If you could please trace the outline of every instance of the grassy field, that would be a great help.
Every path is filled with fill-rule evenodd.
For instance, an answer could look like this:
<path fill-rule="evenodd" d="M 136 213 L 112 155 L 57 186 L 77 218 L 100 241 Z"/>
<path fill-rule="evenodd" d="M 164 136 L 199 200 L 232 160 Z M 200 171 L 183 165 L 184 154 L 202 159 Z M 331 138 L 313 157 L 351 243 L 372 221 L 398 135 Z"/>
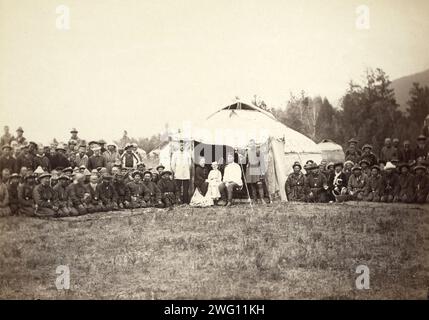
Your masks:
<path fill-rule="evenodd" d="M 253 212 L 246 203 L 232 208 L 217 207 L 205 209 L 182 207 L 172 210 L 148 209 L 116 213 L 108 213 L 48 220 L 25 217 L 12 217 L 0 218 L 0 298 L 79 299 L 83 298 L 110 299 L 189 299 L 193 298 L 246 299 L 372 299 L 427 298 L 429 285 L 429 206 L 356 203 L 332 204 L 279 204 L 268 206 L 255 206 Z M 67 265 L 70 269 L 71 290 L 57 290 L 55 284 L 57 265 Z M 370 290 L 358 290 L 355 285 L 356 267 L 362 264 L 368 266 L 370 271 Z"/>

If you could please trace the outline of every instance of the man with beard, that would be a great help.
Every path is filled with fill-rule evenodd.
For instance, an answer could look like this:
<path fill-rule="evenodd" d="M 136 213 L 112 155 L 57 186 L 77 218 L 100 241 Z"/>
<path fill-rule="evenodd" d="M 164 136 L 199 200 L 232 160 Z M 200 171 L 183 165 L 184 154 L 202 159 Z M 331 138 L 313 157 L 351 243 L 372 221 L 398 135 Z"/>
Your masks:
<path fill-rule="evenodd" d="M 17 215 L 19 212 L 19 206 L 18 191 L 18 187 L 21 176 L 16 173 L 13 173 L 9 178 L 7 185 L 9 196 L 9 206 L 11 210 L 12 215 Z"/>
<path fill-rule="evenodd" d="M 124 176 L 120 173 L 119 173 L 114 176 L 113 186 L 117 195 L 117 204 L 120 209 L 130 209 L 131 207 L 131 203 L 130 190 L 124 180 Z"/>
<path fill-rule="evenodd" d="M 181 140 L 179 146 L 179 150 L 175 151 L 172 156 L 171 161 L 171 168 L 174 174 L 174 176 L 178 191 L 183 189 L 183 194 L 181 198 L 182 203 L 189 204 L 189 193 L 190 171 L 190 167 L 192 162 L 190 154 L 188 150 L 185 150 L 184 142 L 185 141 Z"/>
<path fill-rule="evenodd" d="M 287 197 L 288 201 L 296 201 L 305 202 L 305 177 L 301 170 L 302 168 L 300 162 L 295 162 L 292 167 L 293 171 L 288 177 L 285 184 L 285 190 Z"/>
<path fill-rule="evenodd" d="M 143 183 L 145 186 L 149 191 L 149 192 L 145 197 L 145 201 L 148 207 L 149 206 L 162 207 L 161 194 L 161 192 L 156 184 L 152 181 L 151 182 L 152 177 L 152 173 L 149 171 L 145 171 L 143 174 Z"/>
<path fill-rule="evenodd" d="M 1 173 L 3 169 L 9 169 L 11 173 L 16 173 L 18 169 L 17 168 L 17 163 L 15 158 L 13 157 L 12 153 L 12 149 L 9 145 L 5 145 L 1 148 L 3 152 L 0 158 L 0 171 Z"/>
<path fill-rule="evenodd" d="M 34 174 L 26 174 L 23 179 L 24 179 L 23 183 L 19 184 L 17 188 L 18 194 L 18 199 L 20 208 L 19 209 L 19 214 L 21 215 L 32 216 L 34 213 L 34 204 L 33 191 L 36 183 Z"/>
<path fill-rule="evenodd" d="M 50 182 L 51 174 L 44 172 L 38 178 L 40 183 L 34 187 L 33 194 L 35 205 L 34 215 L 42 217 L 53 217 L 57 215 L 59 209 L 57 201 L 55 192 L 51 186 L 50 187 Z"/>
<path fill-rule="evenodd" d="M 321 173 L 319 167 L 315 164 L 311 164 L 307 167 L 309 172 L 309 173 L 305 181 L 305 185 L 307 202 L 319 202 L 324 203 L 329 201 L 327 196 L 328 188 L 327 179 L 325 175 Z"/>

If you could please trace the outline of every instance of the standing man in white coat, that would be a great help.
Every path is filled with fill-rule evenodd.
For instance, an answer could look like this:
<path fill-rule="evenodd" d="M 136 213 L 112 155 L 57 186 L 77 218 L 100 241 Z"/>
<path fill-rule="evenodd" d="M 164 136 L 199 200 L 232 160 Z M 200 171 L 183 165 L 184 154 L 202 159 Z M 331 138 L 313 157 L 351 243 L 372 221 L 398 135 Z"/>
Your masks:
<path fill-rule="evenodd" d="M 171 168 L 173 172 L 176 185 L 179 191 L 183 188 L 183 192 L 180 191 L 182 204 L 183 203 L 189 204 L 189 189 L 190 177 L 191 159 L 191 155 L 189 151 L 185 149 L 183 140 L 180 140 L 179 150 L 175 151 L 172 156 L 171 163 Z"/>

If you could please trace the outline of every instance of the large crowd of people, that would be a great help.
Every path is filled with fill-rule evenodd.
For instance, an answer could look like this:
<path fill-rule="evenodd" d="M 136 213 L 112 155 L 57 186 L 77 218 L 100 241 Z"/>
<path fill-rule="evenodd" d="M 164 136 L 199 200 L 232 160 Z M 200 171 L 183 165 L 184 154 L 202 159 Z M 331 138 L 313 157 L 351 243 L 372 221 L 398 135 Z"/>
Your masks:
<path fill-rule="evenodd" d="M 70 132 L 71 136 L 67 144 L 57 143 L 45 146 L 26 140 L 23 128 L 18 128 L 14 137 L 6 126 L 0 141 L 0 215 L 72 216 L 98 212 L 151 207 L 171 209 L 175 204 L 232 205 L 235 192 L 245 187 L 248 196 L 257 202 L 266 203 L 272 201 L 260 163 L 256 153 L 248 152 L 246 156 L 246 168 L 237 163 L 235 153 L 226 154 L 226 164 L 215 162 L 206 165 L 204 157 L 200 157 L 194 171 L 194 186 L 198 193 L 199 199 L 188 195 L 192 162 L 190 153 L 184 149 L 184 142 L 180 141 L 179 148 L 171 155 L 171 171 L 160 165 L 155 168 L 147 168 L 136 144 L 128 143 L 122 148 L 102 140 L 86 141 L 78 137 L 78 131 L 73 128 Z M 318 202 L 339 202 L 351 200 L 381 202 L 423 203 L 429 201 L 428 147 L 425 135 L 417 137 L 417 144 L 413 149 L 410 142 L 405 140 L 400 147 L 398 139 L 386 138 L 385 143 L 378 157 L 372 150 L 372 146 L 366 143 L 360 150 L 357 140 L 351 139 L 345 154 L 345 162 L 328 163 L 324 161 L 318 164 L 310 160 L 303 165 L 298 162 L 293 164 L 293 172 L 288 176 L 284 188 L 289 201 Z"/>
<path fill-rule="evenodd" d="M 369 144 L 364 144 L 362 149 L 358 148 L 358 142 L 355 138 L 348 141 L 349 146 L 345 152 L 345 162 L 335 162 L 327 163 L 323 161 L 319 165 L 309 160 L 303 167 L 298 162 L 293 165 L 293 171 L 287 179 L 285 187 L 288 199 L 292 201 L 323 202 L 340 202 L 349 200 L 377 202 L 425 203 L 429 201 L 428 195 L 429 191 L 429 152 L 426 135 L 420 135 L 417 139 L 416 145 L 413 149 L 410 141 L 406 140 L 401 147 L 399 139 L 386 138 L 384 144 L 378 156 L 372 151 L 373 147 Z M 302 173 L 303 168 L 306 173 Z"/>

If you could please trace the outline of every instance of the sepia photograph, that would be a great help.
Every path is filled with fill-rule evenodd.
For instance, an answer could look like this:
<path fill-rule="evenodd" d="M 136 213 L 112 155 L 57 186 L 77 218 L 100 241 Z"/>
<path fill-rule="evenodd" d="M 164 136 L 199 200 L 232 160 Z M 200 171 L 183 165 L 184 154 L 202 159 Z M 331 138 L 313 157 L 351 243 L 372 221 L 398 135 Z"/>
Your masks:
<path fill-rule="evenodd" d="M 289 300 L 428 300 L 429 292 L 429 1 L 425 0 L 228 0 L 0 0 L 0 300 L 141 300 L 166 303 L 159 310 L 162 319 L 249 316 L 266 316 L 270 302 Z M 205 307 L 190 303 L 205 300 Z"/>

